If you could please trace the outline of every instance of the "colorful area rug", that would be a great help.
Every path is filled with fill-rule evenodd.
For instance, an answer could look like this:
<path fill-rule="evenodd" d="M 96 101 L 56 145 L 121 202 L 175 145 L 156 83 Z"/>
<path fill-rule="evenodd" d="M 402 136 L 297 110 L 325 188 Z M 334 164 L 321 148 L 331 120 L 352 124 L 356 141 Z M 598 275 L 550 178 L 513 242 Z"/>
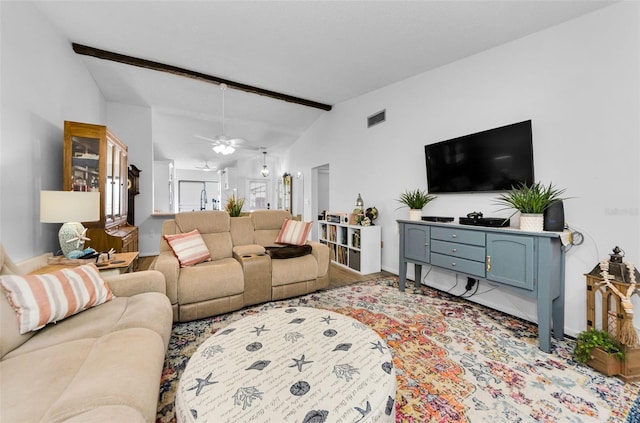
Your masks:
<path fill-rule="evenodd" d="M 276 307 L 295 306 L 309 306 L 331 310 L 353 317 L 377 331 L 393 351 L 397 378 L 396 422 L 586 422 L 633 423 L 640 422 L 640 383 L 625 383 L 614 377 L 607 377 L 572 359 L 573 341 L 552 341 L 552 354 L 543 353 L 538 347 L 536 325 L 426 287 L 409 288 L 403 293 L 397 290 L 397 277 L 387 277 L 286 300 L 274 302 L 207 319 L 174 325 L 161 382 L 157 422 L 175 422 L 174 397 L 179 379 L 190 357 L 205 339 L 232 321 Z"/>

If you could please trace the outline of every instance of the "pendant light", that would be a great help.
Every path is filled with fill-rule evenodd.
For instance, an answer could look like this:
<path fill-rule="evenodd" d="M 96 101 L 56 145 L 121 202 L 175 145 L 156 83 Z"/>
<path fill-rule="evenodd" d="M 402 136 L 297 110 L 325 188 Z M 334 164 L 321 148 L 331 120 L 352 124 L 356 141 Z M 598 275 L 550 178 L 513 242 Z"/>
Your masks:
<path fill-rule="evenodd" d="M 267 168 L 266 161 L 266 156 L 267 152 L 265 150 L 263 153 L 263 164 L 262 168 L 260 172 L 261 173 L 263 177 L 268 177 L 270 173 L 269 169 Z"/>

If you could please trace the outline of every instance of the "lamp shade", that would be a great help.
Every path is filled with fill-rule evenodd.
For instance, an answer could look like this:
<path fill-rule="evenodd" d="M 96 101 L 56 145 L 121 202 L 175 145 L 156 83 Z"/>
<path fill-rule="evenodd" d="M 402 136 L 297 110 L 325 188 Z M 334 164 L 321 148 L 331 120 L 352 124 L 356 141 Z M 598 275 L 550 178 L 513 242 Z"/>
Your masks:
<path fill-rule="evenodd" d="M 41 191 L 40 200 L 40 221 L 44 223 L 88 222 L 96 221 L 100 220 L 100 192 L 59 191 Z"/>

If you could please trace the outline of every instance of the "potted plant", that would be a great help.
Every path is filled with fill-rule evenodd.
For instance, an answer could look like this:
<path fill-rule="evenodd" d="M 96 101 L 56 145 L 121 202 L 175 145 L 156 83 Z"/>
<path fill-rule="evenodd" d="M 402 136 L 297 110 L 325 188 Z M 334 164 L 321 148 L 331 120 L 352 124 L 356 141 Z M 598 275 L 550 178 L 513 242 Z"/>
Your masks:
<path fill-rule="evenodd" d="M 240 216 L 244 204 L 245 198 L 236 198 L 235 194 L 227 198 L 227 202 L 225 207 L 227 211 L 231 217 L 236 217 Z"/>
<path fill-rule="evenodd" d="M 547 187 L 540 182 L 536 182 L 531 185 L 523 183 L 507 192 L 500 195 L 497 200 L 498 204 L 506 205 L 510 208 L 516 209 L 521 213 L 520 220 L 520 229 L 538 232 L 542 231 L 544 226 L 543 215 L 544 211 L 550 206 L 565 199 L 561 197 L 565 190 L 556 188 L 550 183 Z"/>
<path fill-rule="evenodd" d="M 621 372 L 621 363 L 625 358 L 624 348 L 620 342 L 612 335 L 606 331 L 595 329 L 591 330 L 580 332 L 576 339 L 576 345 L 574 349 L 574 354 L 577 361 L 581 363 L 586 364 L 595 369 L 608 376 L 615 375 Z"/>
<path fill-rule="evenodd" d="M 401 194 L 397 201 L 404 205 L 400 207 L 407 207 L 410 209 L 409 214 L 409 220 L 421 220 L 422 210 L 428 203 L 437 198 L 436 196 L 428 194 L 425 190 L 416 189 L 414 190 L 408 190 Z"/>

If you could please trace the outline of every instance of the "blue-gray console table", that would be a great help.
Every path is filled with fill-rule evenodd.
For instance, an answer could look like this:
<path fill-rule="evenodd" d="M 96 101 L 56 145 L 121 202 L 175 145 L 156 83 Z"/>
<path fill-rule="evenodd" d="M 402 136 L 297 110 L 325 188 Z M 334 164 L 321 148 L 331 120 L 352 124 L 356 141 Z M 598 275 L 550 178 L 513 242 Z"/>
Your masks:
<path fill-rule="evenodd" d="M 499 228 L 472 226 L 450 223 L 398 220 L 400 237 L 399 250 L 399 290 L 404 292 L 406 281 L 407 263 L 415 264 L 415 278 L 417 285 L 421 280 L 422 265 L 429 265 L 447 269 L 474 278 L 484 279 L 537 300 L 539 348 L 546 352 L 550 352 L 550 340 L 552 331 L 554 338 L 561 340 L 564 336 L 564 265 L 565 255 L 559 232 L 527 232 L 512 228 Z"/>

